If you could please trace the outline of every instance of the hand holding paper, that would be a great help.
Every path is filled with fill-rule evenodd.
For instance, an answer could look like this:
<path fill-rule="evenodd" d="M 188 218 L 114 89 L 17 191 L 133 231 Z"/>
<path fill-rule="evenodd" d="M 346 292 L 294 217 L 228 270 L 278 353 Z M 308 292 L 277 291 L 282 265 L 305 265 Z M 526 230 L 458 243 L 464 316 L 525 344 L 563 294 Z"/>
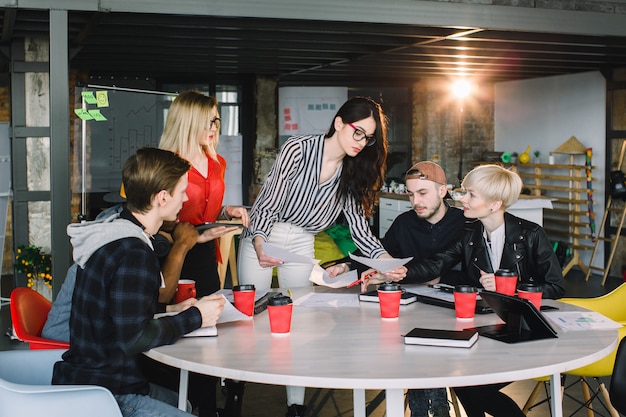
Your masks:
<path fill-rule="evenodd" d="M 390 275 L 385 275 L 400 268 L 414 258 L 410 257 L 406 258 L 378 258 L 374 259 L 356 256 L 350 253 L 350 258 L 367 266 L 368 266 L 379 273 L 377 274 L 372 271 L 366 271 L 360 280 L 362 292 L 366 292 L 368 284 L 371 283 L 375 284 L 387 281 L 399 281 L 406 276 L 406 268 L 401 268 L 405 271 L 399 273 L 395 273 Z"/>
<path fill-rule="evenodd" d="M 403 258 L 375 258 L 375 259 L 353 255 L 354 254 L 349 254 L 350 258 L 384 274 L 385 273 L 391 271 L 404 265 L 413 259 L 413 257 Z"/>
<path fill-rule="evenodd" d="M 341 288 L 349 286 L 353 282 L 358 279 L 357 272 L 356 270 L 352 270 L 346 273 L 340 274 L 335 277 L 330 277 L 327 271 L 320 266 L 316 264 L 313 268 L 309 280 L 318 285 L 324 286 L 332 288 Z"/>

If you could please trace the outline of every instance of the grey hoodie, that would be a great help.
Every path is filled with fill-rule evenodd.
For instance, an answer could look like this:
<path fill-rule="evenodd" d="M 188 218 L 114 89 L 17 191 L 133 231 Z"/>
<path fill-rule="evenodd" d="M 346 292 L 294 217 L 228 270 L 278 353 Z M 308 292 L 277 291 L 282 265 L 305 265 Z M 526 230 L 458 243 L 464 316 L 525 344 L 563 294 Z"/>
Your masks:
<path fill-rule="evenodd" d="M 73 249 L 73 257 L 75 262 L 82 268 L 94 252 L 107 244 L 120 239 L 131 237 L 135 237 L 141 239 L 153 248 L 152 244 L 149 238 L 140 227 L 128 220 L 120 218 L 119 213 L 115 213 L 110 216 L 83 223 L 74 223 L 67 226 L 67 233 L 70 238 Z"/>

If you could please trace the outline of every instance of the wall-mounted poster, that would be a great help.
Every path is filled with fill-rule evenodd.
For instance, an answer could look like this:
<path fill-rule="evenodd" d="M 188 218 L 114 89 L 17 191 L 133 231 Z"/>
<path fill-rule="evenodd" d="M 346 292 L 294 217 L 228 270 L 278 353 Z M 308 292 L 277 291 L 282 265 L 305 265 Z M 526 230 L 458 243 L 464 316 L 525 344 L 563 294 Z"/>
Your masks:
<path fill-rule="evenodd" d="M 279 91 L 279 135 L 287 137 L 300 134 L 314 134 L 325 133 L 330 125 L 332 118 L 348 97 L 347 87 L 281 87 Z"/>

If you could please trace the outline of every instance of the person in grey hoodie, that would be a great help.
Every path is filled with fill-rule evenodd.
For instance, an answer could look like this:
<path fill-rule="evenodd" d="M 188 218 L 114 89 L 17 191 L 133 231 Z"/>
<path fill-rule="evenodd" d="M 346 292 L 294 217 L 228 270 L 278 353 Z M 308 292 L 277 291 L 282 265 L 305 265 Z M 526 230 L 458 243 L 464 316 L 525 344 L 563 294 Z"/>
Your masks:
<path fill-rule="evenodd" d="M 148 382 L 139 365 L 139 358 L 143 352 L 155 347 L 173 343 L 188 332 L 215 324 L 226 302 L 222 295 L 210 295 L 197 300 L 192 298 L 176 306 L 177 315 L 155 319 L 159 296 L 159 289 L 164 283 L 158 259 L 153 249 L 152 239 L 165 221 L 175 221 L 186 197 L 188 162 L 171 152 L 152 148 L 142 148 L 127 160 L 123 169 L 123 181 L 127 198 L 126 208 L 119 214 L 99 221 L 68 225 L 68 231 L 74 250 L 74 260 L 78 265 L 70 318 L 70 348 L 54 366 L 52 383 L 58 385 L 100 385 L 110 390 L 116 399 L 124 416 L 149 417 L 160 415 L 190 416 L 177 408 L 177 393 Z"/>
<path fill-rule="evenodd" d="M 165 286 L 159 289 L 159 311 L 170 311 L 175 307 L 168 304 L 175 292 L 185 255 L 197 241 L 198 233 L 194 226 L 187 223 L 176 223 L 175 229 L 171 231 L 172 244 L 167 253 L 156 253 L 160 258 L 164 258 L 162 265 L 162 271 L 164 278 Z M 78 264 L 74 263 L 70 267 L 67 272 L 62 286 L 53 303 L 42 331 L 42 337 L 60 341 L 69 342 L 69 325 L 72 297 L 75 287 Z M 110 223 L 117 219 L 124 208 L 123 204 L 116 204 L 100 213 L 92 223 Z M 103 245 L 115 240 L 136 236 L 133 228 L 116 228 L 117 236 L 108 231 L 103 234 L 105 240 L 99 243 Z"/>
<path fill-rule="evenodd" d="M 164 278 L 165 286 L 159 289 L 159 312 L 173 310 L 175 306 L 165 303 L 170 300 L 176 288 L 186 253 L 194 246 L 198 236 L 198 232 L 194 226 L 187 223 L 176 223 L 175 228 L 171 232 L 172 244 L 167 253 L 157 253 L 160 258 L 165 257 L 161 267 Z M 42 332 L 43 337 L 50 339 L 69 342 L 70 338 L 70 316 L 78 266 L 75 262 L 68 270 L 62 286 L 53 303 Z M 215 389 L 217 378 L 205 375 L 190 373 L 190 380 L 188 392 L 189 399 L 194 409 L 197 409 L 200 417 L 214 417 L 218 411 Z M 146 376 L 151 382 L 174 390 L 178 390 L 179 373 L 177 369 L 160 364 L 145 356 L 140 356 L 140 365 Z M 123 204 L 118 204 L 103 211 L 96 217 L 95 222 L 110 222 L 118 218 L 123 209 Z M 133 230 L 124 228 L 120 230 L 119 239 L 133 236 L 133 232 L 129 234 L 127 230 Z M 108 239 L 101 244 L 107 243 L 115 237 L 107 233 Z"/>

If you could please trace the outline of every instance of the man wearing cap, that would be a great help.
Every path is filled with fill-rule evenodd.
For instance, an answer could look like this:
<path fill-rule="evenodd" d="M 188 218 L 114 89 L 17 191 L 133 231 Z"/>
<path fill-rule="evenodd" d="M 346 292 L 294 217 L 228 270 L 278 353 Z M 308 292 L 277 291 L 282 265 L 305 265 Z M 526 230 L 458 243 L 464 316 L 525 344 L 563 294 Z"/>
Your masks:
<path fill-rule="evenodd" d="M 405 173 L 406 190 L 409 196 L 413 209 L 398 215 L 381 241 L 386 251 L 395 258 L 413 257 L 415 261 L 433 256 L 459 240 L 465 224 L 466 220 L 462 210 L 452 208 L 444 201 L 447 195 L 446 176 L 442 168 L 436 163 L 429 161 L 423 161 L 415 164 Z M 427 282 L 420 276 L 413 276 L 408 272 L 402 283 L 410 283 L 432 284 L 440 281 L 452 285 L 464 283 L 465 279 L 459 265 L 434 280 Z M 352 268 L 357 269 L 360 273 L 368 268 L 346 257 L 327 263 L 327 271 L 331 277 L 341 274 Z"/>
<path fill-rule="evenodd" d="M 405 176 L 406 187 L 413 210 L 403 213 L 396 218 L 385 236 L 381 241 L 386 250 L 393 256 L 397 258 L 411 257 L 420 259 L 435 255 L 459 239 L 466 220 L 462 210 L 452 208 L 444 201 L 447 195 L 446 176 L 442 168 L 436 163 L 429 161 L 423 161 L 415 164 L 407 172 Z M 444 274 L 440 277 L 441 281 L 453 285 L 462 281 L 462 274 L 459 267 Z M 420 283 L 422 279 L 408 274 L 403 283 Z"/>

